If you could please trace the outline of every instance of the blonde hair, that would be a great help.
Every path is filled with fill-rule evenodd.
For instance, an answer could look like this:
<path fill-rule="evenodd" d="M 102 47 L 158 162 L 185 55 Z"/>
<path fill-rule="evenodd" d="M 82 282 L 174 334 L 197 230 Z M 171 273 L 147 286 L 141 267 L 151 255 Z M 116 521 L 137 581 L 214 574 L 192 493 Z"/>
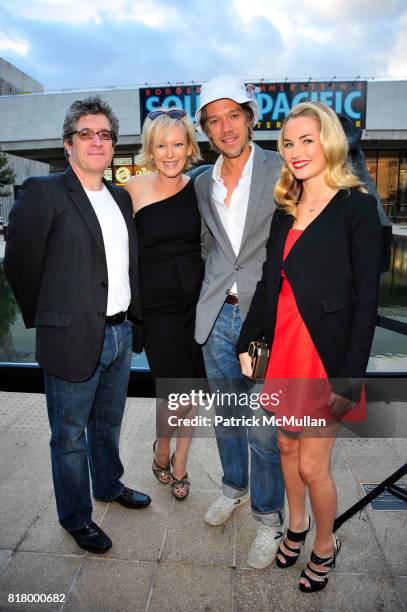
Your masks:
<path fill-rule="evenodd" d="M 278 151 L 284 160 L 284 128 L 291 119 L 299 117 L 310 117 L 316 120 L 320 128 L 320 141 L 326 162 L 325 179 L 326 184 L 333 189 L 348 189 L 355 186 L 361 191 L 367 191 L 363 187 L 360 179 L 356 176 L 348 163 L 348 144 L 346 136 L 336 113 L 330 107 L 318 102 L 303 102 L 293 107 L 285 119 L 278 140 Z M 296 219 L 297 208 L 302 192 L 302 181 L 296 179 L 294 175 L 284 161 L 280 177 L 275 187 L 274 195 L 277 205 Z"/>
<path fill-rule="evenodd" d="M 155 171 L 156 167 L 153 157 L 153 150 L 156 139 L 161 136 L 167 137 L 174 126 L 179 126 L 184 130 L 187 138 L 188 145 L 192 147 L 191 153 L 187 158 L 184 170 L 187 170 L 197 163 L 202 159 L 198 143 L 197 144 L 195 133 L 195 128 L 190 118 L 186 115 L 180 118 L 170 118 L 167 114 L 163 114 L 152 120 L 147 117 L 145 120 L 142 131 L 142 146 L 135 160 L 137 164 L 149 167 Z M 165 112 L 167 109 L 157 107 L 157 111 L 161 110 Z"/>

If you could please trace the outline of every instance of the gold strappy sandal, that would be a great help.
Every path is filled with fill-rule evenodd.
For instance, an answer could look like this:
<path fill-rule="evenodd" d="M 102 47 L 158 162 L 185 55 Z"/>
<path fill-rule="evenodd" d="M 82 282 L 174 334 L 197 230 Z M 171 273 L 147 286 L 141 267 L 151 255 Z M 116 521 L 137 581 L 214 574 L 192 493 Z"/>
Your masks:
<path fill-rule="evenodd" d="M 172 471 L 171 488 L 171 492 L 174 498 L 179 501 L 183 501 L 188 496 L 190 489 L 190 483 L 188 479 L 188 475 L 187 471 L 181 479 L 177 479 Z M 173 469 L 173 460 L 175 453 L 175 451 L 171 457 L 170 464 Z M 177 489 L 182 489 L 185 490 L 181 493 L 177 493 Z"/>
<path fill-rule="evenodd" d="M 153 445 L 153 457 L 152 470 L 154 475 L 160 483 L 165 484 L 169 484 L 171 481 L 171 472 L 170 461 L 166 467 L 164 467 L 157 463 L 155 456 L 155 450 L 158 440 L 156 439 Z"/>

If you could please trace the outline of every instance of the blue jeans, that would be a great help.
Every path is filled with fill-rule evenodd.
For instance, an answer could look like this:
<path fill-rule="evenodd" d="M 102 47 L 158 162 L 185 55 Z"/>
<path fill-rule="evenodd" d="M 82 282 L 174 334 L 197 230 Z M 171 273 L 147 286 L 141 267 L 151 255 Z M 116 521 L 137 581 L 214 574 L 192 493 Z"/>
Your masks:
<path fill-rule="evenodd" d="M 220 458 L 224 474 L 222 481 L 223 494 L 231 498 L 238 498 L 247 492 L 249 487 L 249 445 L 251 464 L 250 489 L 252 511 L 255 519 L 269 526 L 276 526 L 281 524 L 284 518 L 284 485 L 277 442 L 276 430 L 273 426 L 248 428 L 241 426 L 223 428 L 218 426 L 215 430 Z M 236 355 L 236 347 L 242 324 L 238 306 L 225 303 L 219 315 L 212 331 L 203 349 L 207 375 L 212 394 L 222 385 L 222 392 L 248 392 L 248 387 L 242 375 L 239 361 Z M 226 407 L 227 414 L 242 415 L 241 407 Z M 217 414 L 225 412 L 225 408 L 217 405 L 216 410 Z"/>
<path fill-rule="evenodd" d="M 121 493 L 124 485 L 119 481 L 124 471 L 119 455 L 119 437 L 127 393 L 131 356 L 132 334 L 132 324 L 127 321 L 115 326 L 107 325 L 105 333 L 103 348 L 98 365 L 93 375 L 86 381 L 77 383 L 67 381 L 44 372 L 45 387 L 49 420 L 51 431 L 51 452 L 52 470 L 58 517 L 62 526 L 69 531 L 78 529 L 91 522 L 92 508 L 90 492 L 89 469 L 92 480 L 92 488 L 94 497 L 108 501 L 113 499 Z"/>

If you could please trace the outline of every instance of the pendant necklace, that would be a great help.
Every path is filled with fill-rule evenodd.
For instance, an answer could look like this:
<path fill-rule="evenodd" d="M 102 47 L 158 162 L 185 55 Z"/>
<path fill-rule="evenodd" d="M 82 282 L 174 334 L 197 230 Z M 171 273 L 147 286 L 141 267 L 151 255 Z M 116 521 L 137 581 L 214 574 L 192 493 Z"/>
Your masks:
<path fill-rule="evenodd" d="M 321 198 L 321 201 L 323 205 L 327 203 L 327 198 L 331 199 L 331 192 L 332 194 L 331 190 L 328 195 L 328 192 L 325 193 L 323 198 Z M 307 209 L 309 213 L 313 213 L 317 210 L 317 206 L 313 205 L 315 206 L 309 207 Z"/>

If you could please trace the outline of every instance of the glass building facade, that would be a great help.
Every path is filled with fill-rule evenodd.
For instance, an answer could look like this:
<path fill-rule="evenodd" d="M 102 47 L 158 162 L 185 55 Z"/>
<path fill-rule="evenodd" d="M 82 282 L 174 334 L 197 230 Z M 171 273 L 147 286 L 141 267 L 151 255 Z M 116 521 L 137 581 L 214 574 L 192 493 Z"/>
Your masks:
<path fill-rule="evenodd" d="M 370 174 L 378 192 L 384 209 L 389 218 L 396 223 L 407 222 L 407 151 L 379 151 L 365 151 L 366 164 Z"/>

